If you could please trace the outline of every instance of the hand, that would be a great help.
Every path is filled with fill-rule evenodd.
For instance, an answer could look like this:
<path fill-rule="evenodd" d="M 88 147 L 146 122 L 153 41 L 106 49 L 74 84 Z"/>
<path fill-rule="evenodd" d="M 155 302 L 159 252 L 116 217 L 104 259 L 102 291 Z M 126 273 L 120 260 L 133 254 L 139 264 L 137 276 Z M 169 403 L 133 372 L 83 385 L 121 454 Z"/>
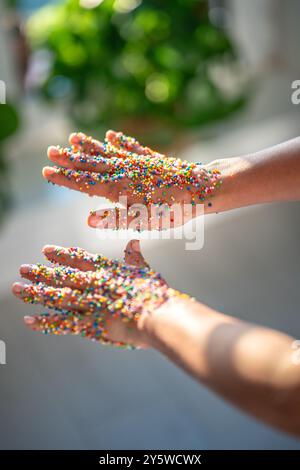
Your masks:
<path fill-rule="evenodd" d="M 198 214 L 196 208 L 199 203 L 210 205 L 209 200 L 221 183 L 219 171 L 211 165 L 203 166 L 178 159 L 167 157 L 142 145 L 134 139 L 126 136 L 120 132 L 108 131 L 104 144 L 81 133 L 69 135 L 70 148 L 51 147 L 47 150 L 49 159 L 60 166 L 48 167 L 43 168 L 43 175 L 49 182 L 72 189 L 86 193 L 91 196 L 102 196 L 113 202 L 120 202 L 126 209 L 126 218 L 122 217 L 119 209 L 104 209 L 100 211 L 93 211 L 90 215 L 88 221 L 90 227 L 107 228 L 107 221 L 113 219 L 116 223 L 114 228 L 124 228 L 133 227 L 133 223 L 136 218 L 137 204 L 145 206 L 147 227 L 138 225 L 137 229 L 161 229 L 182 225 Z M 169 208 L 175 203 L 184 209 L 188 203 L 191 207 L 191 211 L 181 210 L 181 218 L 170 216 Z M 152 206 L 158 207 L 163 214 L 158 221 L 151 211 Z M 166 227 L 166 218 L 169 223 Z"/>
<path fill-rule="evenodd" d="M 57 310 L 57 313 L 25 317 L 25 323 L 34 330 L 61 335 L 70 334 L 80 335 L 93 340 L 120 346 L 147 347 L 148 343 L 143 331 L 143 323 L 145 316 L 154 315 L 155 311 L 175 293 L 159 275 L 149 268 L 140 251 L 139 241 L 135 240 L 128 243 L 125 252 L 125 264 L 114 260 L 110 260 L 100 255 L 90 254 L 79 248 L 63 248 L 55 246 L 45 246 L 43 252 L 53 265 L 49 267 L 40 264 L 34 265 L 22 265 L 20 269 L 21 276 L 30 280 L 32 284 L 18 283 L 13 284 L 13 293 L 25 302 L 41 304 L 48 308 Z"/>

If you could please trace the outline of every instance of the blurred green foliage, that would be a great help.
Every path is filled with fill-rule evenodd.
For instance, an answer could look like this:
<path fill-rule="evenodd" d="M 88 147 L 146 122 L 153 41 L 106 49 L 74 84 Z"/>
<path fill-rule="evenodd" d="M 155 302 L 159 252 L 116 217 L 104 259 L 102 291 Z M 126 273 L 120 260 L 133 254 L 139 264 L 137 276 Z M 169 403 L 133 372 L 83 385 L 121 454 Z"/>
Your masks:
<path fill-rule="evenodd" d="M 9 137 L 16 132 L 19 122 L 18 115 L 15 109 L 12 105 L 8 104 L 0 104 L 0 222 L 10 203 L 10 192 L 8 174 L 8 164 L 7 160 L 3 151 L 3 142 Z"/>
<path fill-rule="evenodd" d="M 17 129 L 18 125 L 18 116 L 16 111 L 14 107 L 10 104 L 1 104 L 0 107 L 0 142 L 4 140 L 14 133 Z"/>
<path fill-rule="evenodd" d="M 95 128 L 98 124 L 112 125 L 132 119 L 139 121 L 154 120 L 179 128 L 198 126 L 225 117 L 242 105 L 245 98 L 243 92 L 227 97 L 219 83 L 210 76 L 210 65 L 218 63 L 235 64 L 237 59 L 233 43 L 225 32 L 211 23 L 208 14 L 208 2 L 203 0 L 103 0 L 97 8 L 89 9 L 80 6 L 79 0 L 68 0 L 61 3 L 44 7 L 36 12 L 28 22 L 28 36 L 34 49 L 45 49 L 50 52 L 50 68 L 41 86 L 44 96 L 50 99 L 67 99 L 70 105 L 70 113 L 77 123 L 84 128 Z"/>

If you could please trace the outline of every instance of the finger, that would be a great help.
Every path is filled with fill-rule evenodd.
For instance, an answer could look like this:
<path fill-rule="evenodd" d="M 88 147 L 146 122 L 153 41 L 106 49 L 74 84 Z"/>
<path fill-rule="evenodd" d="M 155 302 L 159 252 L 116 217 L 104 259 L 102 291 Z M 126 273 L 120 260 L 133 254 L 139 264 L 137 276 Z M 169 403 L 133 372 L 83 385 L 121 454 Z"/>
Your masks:
<path fill-rule="evenodd" d="M 50 267 L 40 264 L 25 264 L 20 267 L 20 275 L 24 278 L 29 280 L 34 283 L 44 283 L 52 286 L 59 287 L 63 286 L 78 289 L 87 289 L 88 287 L 97 285 L 95 281 L 94 271 L 82 271 L 66 266 L 60 266 Z"/>
<path fill-rule="evenodd" d="M 60 273 L 59 270 L 40 265 L 36 269 L 36 274 L 34 279 L 30 278 L 30 273 L 26 277 L 35 282 L 44 282 L 50 285 L 60 285 L 83 290 L 89 290 L 93 291 L 94 287 L 100 290 L 101 294 L 106 295 L 106 284 L 110 285 L 108 294 L 111 299 L 118 298 L 121 293 L 120 287 L 124 284 L 126 277 L 134 278 L 141 274 L 136 268 L 149 266 L 140 259 L 140 263 L 132 266 L 122 263 L 115 259 L 109 259 L 101 255 L 93 255 L 88 253 L 84 250 L 77 248 L 65 248 L 48 245 L 42 251 L 51 262 L 67 266 L 67 280 L 65 281 L 66 276 L 65 272 Z M 81 272 L 77 269 L 71 270 L 70 265 L 81 266 Z M 24 270 L 28 272 L 32 265 L 25 265 Z M 154 272 L 149 269 L 148 276 L 155 276 Z M 54 278 L 57 272 L 59 272 L 58 278 Z"/>
<path fill-rule="evenodd" d="M 132 229 L 138 231 L 149 230 L 149 219 L 151 216 L 150 208 L 139 204 L 137 204 L 127 208 L 105 208 L 90 212 L 87 222 L 90 227 L 100 229 L 112 229 L 110 230 Z"/>
<path fill-rule="evenodd" d="M 43 167 L 43 175 L 45 179 L 54 184 L 90 194 L 91 195 L 105 195 L 106 191 L 105 185 L 98 184 L 101 180 L 105 181 L 101 174 L 97 173 L 80 171 L 73 170 L 68 168 L 48 167 Z"/>
<path fill-rule="evenodd" d="M 77 289 L 91 291 L 95 288 L 101 288 L 103 284 L 115 276 L 116 271 L 119 267 L 119 276 L 123 278 L 127 274 L 129 273 L 129 269 L 123 269 L 123 265 L 115 261 L 108 261 L 109 268 L 100 268 L 95 271 L 82 271 L 66 266 L 62 266 L 48 267 L 42 264 L 32 265 L 22 265 L 20 268 L 20 272 L 21 276 L 35 283 L 42 283 L 56 287 L 69 287 L 72 289 Z"/>
<path fill-rule="evenodd" d="M 69 140 L 71 144 L 73 153 L 82 153 L 93 156 L 101 156 L 108 158 L 115 157 L 124 158 L 128 158 L 129 156 L 128 152 L 123 147 L 118 147 L 118 148 L 107 141 L 103 143 L 88 136 L 83 133 L 74 133 L 70 135 Z"/>
<path fill-rule="evenodd" d="M 147 147 L 143 147 L 136 139 L 125 135 L 121 132 L 107 131 L 105 142 L 103 143 L 81 132 L 77 133 L 72 133 L 69 138 L 69 141 L 74 150 L 86 153 L 91 155 L 116 156 L 116 150 L 122 149 L 126 153 L 119 153 L 124 157 L 128 156 L 126 152 L 133 152 L 142 155 L 162 156 L 163 155 Z"/>
<path fill-rule="evenodd" d="M 113 161 L 108 158 L 101 155 L 94 156 L 90 156 L 90 155 L 72 151 L 71 149 L 64 148 L 52 146 L 48 148 L 48 158 L 55 163 L 63 167 L 77 170 L 97 172 L 107 172 L 118 166 L 118 158 L 114 157 Z"/>
<path fill-rule="evenodd" d="M 98 288 L 96 292 L 83 292 L 77 289 L 72 289 L 68 287 L 57 288 L 43 284 L 34 285 L 17 282 L 13 284 L 13 293 L 15 295 L 26 303 L 40 304 L 46 307 L 61 310 L 74 310 L 82 312 L 89 312 L 100 311 L 107 303 L 107 299 L 102 294 L 102 289 Z"/>
<path fill-rule="evenodd" d="M 48 313 L 36 316 L 25 316 L 24 318 L 25 324 L 35 331 L 40 331 L 45 334 L 64 335 L 70 334 L 73 335 L 80 335 L 87 338 L 99 341 L 106 344 L 111 343 L 106 337 L 106 332 L 105 321 L 103 317 L 98 317 L 82 315 L 72 312 L 66 312 L 68 313 L 54 314 L 50 314 Z"/>
<path fill-rule="evenodd" d="M 128 184 L 125 178 L 125 174 L 121 173 L 120 172 L 112 175 L 93 172 L 84 171 L 53 167 L 44 167 L 43 172 L 43 177 L 50 182 L 54 184 L 85 193 L 91 196 L 98 196 L 105 197 L 113 202 L 117 201 L 120 194 L 127 189 Z"/>
<path fill-rule="evenodd" d="M 103 154 L 104 150 L 104 144 L 101 142 L 81 132 L 77 132 L 79 133 L 74 133 L 70 134 L 69 139 L 70 144 L 80 151 L 93 155 Z"/>
<path fill-rule="evenodd" d="M 42 250 L 47 259 L 53 263 L 67 266 L 78 269 L 82 271 L 94 271 L 101 268 L 108 268 L 114 266 L 118 264 L 118 260 L 111 260 L 99 254 L 92 254 L 81 248 L 75 247 L 71 247 L 67 248 L 54 245 L 46 245 Z"/>
<path fill-rule="evenodd" d="M 34 316 L 25 316 L 24 320 L 27 326 L 29 326 L 32 330 L 36 331 L 40 331 L 46 334 L 50 333 L 58 335 L 75 334 L 80 334 L 83 328 L 87 318 L 82 315 L 76 315 L 72 312 L 57 314 L 59 313 L 52 314 L 48 314 L 50 313 Z"/>
<path fill-rule="evenodd" d="M 35 331 L 39 331 L 45 334 L 64 335 L 79 335 L 88 339 L 99 342 L 103 344 L 131 349 L 134 348 L 127 343 L 127 339 L 131 342 L 138 343 L 139 337 L 136 326 L 133 322 L 124 322 L 119 318 L 106 321 L 105 317 L 86 316 L 71 312 L 56 314 L 45 314 L 34 316 L 24 316 L 24 322 L 29 328 Z M 141 343 L 140 347 L 144 346 Z"/>
<path fill-rule="evenodd" d="M 112 130 L 106 131 L 106 136 L 105 140 L 109 143 L 115 147 L 124 149 L 126 151 L 135 153 L 139 155 L 152 156 L 156 156 L 163 157 L 163 155 L 147 147 L 142 146 L 135 138 L 126 135 L 121 132 L 117 132 Z"/>
<path fill-rule="evenodd" d="M 122 159 L 117 159 L 117 164 L 113 164 L 111 170 L 106 173 L 99 173 L 88 171 L 73 170 L 68 168 L 45 167 L 43 171 L 44 177 L 50 182 L 93 195 L 97 195 L 106 197 L 114 202 L 118 201 L 120 195 L 128 197 L 128 205 L 138 202 L 171 205 L 174 201 L 181 202 L 191 202 L 195 196 L 194 192 L 189 185 L 184 190 L 187 183 L 185 173 L 187 164 L 178 160 L 169 158 L 166 163 L 161 159 L 134 155 L 130 158 Z M 169 171 L 173 167 L 175 169 L 181 165 L 183 174 Z M 205 187 L 198 196 L 201 199 Z"/>
<path fill-rule="evenodd" d="M 131 229 L 140 232 L 147 230 L 151 231 L 155 230 L 159 231 L 171 229 L 181 226 L 190 220 L 194 214 L 194 210 L 192 206 L 191 214 L 178 205 L 177 207 L 173 208 L 166 204 L 146 206 L 139 204 L 134 204 L 128 208 L 105 208 L 95 211 L 91 211 L 88 217 L 87 223 L 91 228 L 102 229 L 120 230 L 125 229 Z"/>
<path fill-rule="evenodd" d="M 149 265 L 144 258 L 141 252 L 140 245 L 140 241 L 138 240 L 132 240 L 130 241 L 129 241 L 125 249 L 124 254 L 125 252 L 124 260 L 126 264 L 133 265 L 141 268 L 145 267 L 149 268 Z"/>

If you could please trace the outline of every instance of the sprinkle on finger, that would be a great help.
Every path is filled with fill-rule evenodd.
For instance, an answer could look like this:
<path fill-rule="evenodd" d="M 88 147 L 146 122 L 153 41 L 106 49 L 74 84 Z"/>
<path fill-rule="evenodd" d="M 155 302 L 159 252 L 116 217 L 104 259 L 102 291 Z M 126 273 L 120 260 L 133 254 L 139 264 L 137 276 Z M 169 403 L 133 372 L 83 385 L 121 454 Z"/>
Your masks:
<path fill-rule="evenodd" d="M 57 263 L 61 265 L 65 265 L 85 271 L 93 271 L 97 270 L 101 268 L 107 268 L 117 266 L 120 264 L 118 260 L 109 259 L 103 255 L 97 254 L 92 254 L 81 248 L 77 247 L 69 247 L 67 248 L 54 245 L 46 245 L 42 250 L 47 259 L 52 262 Z"/>
<path fill-rule="evenodd" d="M 110 144 L 117 148 L 121 148 L 125 150 L 130 153 L 135 153 L 139 155 L 150 156 L 164 158 L 165 156 L 147 147 L 142 146 L 135 138 L 126 135 L 121 132 L 117 132 L 112 130 L 106 131 L 106 136 L 105 141 Z"/>

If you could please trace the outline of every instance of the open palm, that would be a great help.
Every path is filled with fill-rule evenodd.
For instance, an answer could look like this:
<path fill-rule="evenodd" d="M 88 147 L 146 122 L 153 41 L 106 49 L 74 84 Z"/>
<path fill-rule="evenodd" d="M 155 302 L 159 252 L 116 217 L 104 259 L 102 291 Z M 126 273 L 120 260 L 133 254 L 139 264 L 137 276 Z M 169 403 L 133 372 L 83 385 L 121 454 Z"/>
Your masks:
<path fill-rule="evenodd" d="M 102 196 L 113 202 L 120 202 L 128 211 L 128 216 L 125 221 L 120 219 L 120 212 L 116 210 L 115 217 L 117 224 L 117 228 L 128 228 L 136 216 L 135 204 L 143 205 L 146 210 L 147 223 L 153 219 L 152 207 L 164 208 L 165 215 L 169 208 L 176 204 L 182 207 L 191 206 L 191 211 L 182 211 L 182 215 L 177 225 L 182 225 L 197 215 L 196 206 L 205 203 L 212 195 L 221 182 L 218 169 L 165 156 L 147 147 L 143 146 L 133 138 L 126 136 L 120 132 L 108 131 L 104 143 L 80 133 L 69 135 L 70 147 L 64 148 L 51 146 L 48 150 L 48 158 L 57 165 L 53 167 L 46 166 L 43 170 L 43 175 L 49 182 L 72 189 L 86 193 L 91 196 Z M 103 220 L 111 214 L 111 209 L 91 212 L 88 222 L 91 227 L 97 227 L 106 228 Z M 153 229 L 162 229 L 155 220 L 148 228 Z M 176 225 L 171 219 L 171 227 Z"/>
<path fill-rule="evenodd" d="M 80 335 L 93 340 L 116 345 L 143 347 L 147 346 L 142 335 L 140 328 L 144 316 L 151 314 L 168 299 L 172 292 L 160 275 L 149 268 L 140 251 L 139 241 L 133 240 L 126 246 L 124 263 L 106 258 L 100 255 L 91 254 L 80 248 L 65 248 L 48 245 L 42 250 L 52 265 L 21 265 L 20 272 L 23 277 L 28 279 L 33 283 L 29 284 L 16 282 L 13 286 L 13 293 L 25 302 L 41 304 L 48 308 L 57 310 L 56 313 L 25 317 L 25 323 L 34 330 L 62 335 L 69 334 Z"/>

